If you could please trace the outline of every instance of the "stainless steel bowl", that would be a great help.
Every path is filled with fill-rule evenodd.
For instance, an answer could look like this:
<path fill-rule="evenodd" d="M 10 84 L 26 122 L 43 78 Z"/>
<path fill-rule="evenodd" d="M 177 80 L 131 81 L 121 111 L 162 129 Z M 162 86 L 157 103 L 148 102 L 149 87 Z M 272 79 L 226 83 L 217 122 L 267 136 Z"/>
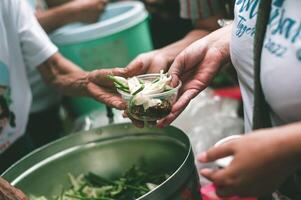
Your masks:
<path fill-rule="evenodd" d="M 75 175 L 91 171 L 107 178 L 116 178 L 122 174 L 133 165 L 139 163 L 143 163 L 145 170 L 154 172 L 171 174 L 171 176 L 154 190 L 139 198 L 139 200 L 199 200 L 199 180 L 194 163 L 194 159 L 191 146 L 188 137 L 180 130 L 174 127 L 169 127 L 162 129 L 150 128 L 140 129 L 136 128 L 130 124 L 120 124 L 116 125 L 112 125 L 89 131 L 73 134 L 49 144 L 35 151 L 18 162 L 6 171 L 2 176 L 27 194 L 42 195 L 51 196 L 60 193 L 62 187 L 68 187 L 67 174 L 70 172 Z"/>

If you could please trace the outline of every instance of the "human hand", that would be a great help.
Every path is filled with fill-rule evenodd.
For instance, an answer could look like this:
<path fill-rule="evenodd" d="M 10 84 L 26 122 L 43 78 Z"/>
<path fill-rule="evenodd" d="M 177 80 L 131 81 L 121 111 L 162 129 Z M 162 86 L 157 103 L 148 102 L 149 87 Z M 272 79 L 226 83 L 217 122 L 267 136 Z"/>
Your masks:
<path fill-rule="evenodd" d="M 9 184 L 7 181 L 0 177 L 0 199 L 18 200 L 27 200 L 27 198 L 24 194 L 23 192 Z"/>
<path fill-rule="evenodd" d="M 214 32 L 203 38 L 193 43 L 179 54 L 176 58 L 169 70 L 169 72 L 172 76 L 172 86 L 177 85 L 180 79 L 183 85 L 179 93 L 179 97 L 177 101 L 173 106 L 171 113 L 166 117 L 158 121 L 157 127 L 162 127 L 171 123 L 186 107 L 193 98 L 208 86 L 213 78 L 220 68 L 229 58 L 229 43 L 231 31 L 232 26 L 230 27 L 226 27 Z"/>
<path fill-rule="evenodd" d="M 136 65 L 128 66 L 125 68 L 120 68 L 104 69 L 94 70 L 90 72 L 84 71 L 79 67 L 58 53 L 56 53 L 37 67 L 43 79 L 47 85 L 56 89 L 60 92 L 65 95 L 72 96 L 88 96 L 94 98 L 95 100 L 103 102 L 109 106 L 124 110 L 126 107 L 125 103 L 117 92 L 114 86 L 112 81 L 108 77 L 108 75 L 127 77 L 131 77 L 137 74 L 142 71 L 141 65 Z"/>
<path fill-rule="evenodd" d="M 165 118 L 158 121 L 157 126 L 162 127 L 165 125 L 169 124 L 183 111 L 188 104 L 192 98 L 194 98 L 197 94 L 208 86 L 210 81 L 214 76 L 217 72 L 220 66 L 223 59 L 218 49 L 214 48 L 210 48 L 206 37 L 198 41 L 189 46 L 176 57 L 169 70 L 169 72 L 172 76 L 172 85 L 174 86 L 178 84 L 179 80 L 181 80 L 183 85 L 179 92 L 180 97 L 179 98 L 172 108 L 172 112 Z M 140 64 L 144 70 L 143 69 L 143 73 L 156 72 L 163 68 L 164 70 L 168 69 L 170 62 L 164 59 L 162 61 L 161 59 L 155 60 L 153 54 L 146 54 L 146 56 L 138 57 L 138 59 L 133 61 L 136 65 Z M 144 122 L 133 119 L 130 115 L 126 115 L 132 120 L 135 125 L 139 127 L 143 127 Z"/>
<path fill-rule="evenodd" d="M 139 67 L 141 70 L 137 75 L 148 73 L 158 73 L 161 71 L 159 70 L 167 71 L 174 60 L 175 56 L 168 55 L 163 51 L 165 50 L 155 50 L 145 53 L 143 53 L 138 56 L 129 64 L 128 63 L 128 67 Z"/>
<path fill-rule="evenodd" d="M 143 53 L 141 54 L 132 61 L 127 67 L 138 69 L 140 69 L 135 75 L 145 74 L 154 73 L 159 73 L 161 70 L 166 71 L 168 70 L 173 61 L 175 56 L 169 55 L 166 54 L 164 50 L 156 50 L 151 52 Z M 144 123 L 145 122 L 134 119 L 126 110 L 123 114 L 124 117 L 126 117 L 130 118 L 134 125 L 138 127 L 143 128 L 144 127 Z M 155 125 L 155 122 L 148 122 L 149 125 Z"/>
<path fill-rule="evenodd" d="M 229 166 L 225 168 L 216 170 L 210 169 L 202 169 L 200 174 L 212 181 L 217 187 L 217 195 L 221 197 L 239 196 L 242 197 L 261 197 L 259 196 L 270 194 L 276 190 L 280 185 L 298 166 L 297 160 L 298 160 L 289 148 L 290 145 L 284 143 L 288 132 L 278 128 L 276 129 L 264 129 L 246 135 L 238 139 L 234 139 L 211 149 L 199 156 L 199 161 L 205 163 L 214 161 L 218 159 L 232 155 L 233 159 Z"/>
<path fill-rule="evenodd" d="M 121 76 L 126 78 L 127 77 L 131 77 L 141 72 L 141 65 L 132 65 L 125 68 L 102 69 L 93 71 L 88 73 L 88 83 L 86 87 L 87 87 L 88 95 L 95 99 L 95 100 L 100 101 L 111 107 L 113 107 L 121 110 L 125 110 L 126 108 L 126 104 L 122 99 L 120 95 L 117 92 L 114 86 L 112 81 L 108 79 L 108 75 Z"/>
<path fill-rule="evenodd" d="M 68 3 L 71 8 L 73 9 L 74 13 L 74 17 L 76 20 L 77 21 L 85 23 L 94 23 L 98 21 L 101 14 L 104 11 L 105 7 L 108 2 L 108 0 L 75 0 Z"/>

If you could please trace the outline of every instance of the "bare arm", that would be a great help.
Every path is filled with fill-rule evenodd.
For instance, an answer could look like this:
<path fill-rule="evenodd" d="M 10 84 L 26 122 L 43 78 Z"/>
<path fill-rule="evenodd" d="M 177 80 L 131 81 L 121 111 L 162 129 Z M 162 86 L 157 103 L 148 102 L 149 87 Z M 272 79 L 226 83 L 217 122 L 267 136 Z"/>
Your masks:
<path fill-rule="evenodd" d="M 161 49 L 160 48 L 160 53 L 174 58 L 184 49 L 192 43 L 197 40 L 207 35 L 211 32 L 218 29 L 219 27 L 217 20 L 224 16 L 220 14 L 206 19 L 201 19 L 195 22 L 195 29 L 188 33 L 183 39 L 176 42 Z"/>
<path fill-rule="evenodd" d="M 223 15 L 218 15 L 205 19 L 199 20 L 196 25 L 195 29 L 190 32 L 182 39 L 163 48 L 146 53 L 141 54 L 131 62 L 128 66 L 135 66 L 140 65 L 144 70 L 141 71 L 141 73 L 150 73 L 159 72 L 161 69 L 166 70 L 170 67 L 174 60 L 179 54 L 182 51 L 191 44 L 196 41 L 208 35 L 212 29 L 218 29 L 217 19 Z M 203 24 L 203 26 L 200 25 Z"/>
<path fill-rule="evenodd" d="M 12 186 L 5 180 L 0 177 L 0 199 L 9 200 L 27 200 L 27 198 L 21 191 L 16 188 Z"/>
<path fill-rule="evenodd" d="M 44 80 L 49 86 L 53 87 L 63 94 L 73 96 L 87 96 L 91 97 L 108 105 L 114 107 L 118 109 L 125 109 L 126 105 L 125 104 L 117 93 L 113 89 L 111 81 L 107 80 L 107 75 L 116 75 L 126 77 L 132 76 L 140 70 L 138 66 L 124 68 L 104 69 L 96 70 L 89 72 L 84 71 L 74 64 L 62 56 L 58 53 L 57 53 L 51 57 L 39 66 L 38 68 Z"/>
<path fill-rule="evenodd" d="M 39 22 L 43 28 L 47 33 L 51 32 L 67 24 L 74 22 L 82 22 L 91 23 L 97 21 L 101 13 L 104 9 L 107 2 L 107 0 L 89 0 L 85 1 L 79 0 L 75 0 L 68 3 L 43 11 L 37 11 L 36 16 Z"/>

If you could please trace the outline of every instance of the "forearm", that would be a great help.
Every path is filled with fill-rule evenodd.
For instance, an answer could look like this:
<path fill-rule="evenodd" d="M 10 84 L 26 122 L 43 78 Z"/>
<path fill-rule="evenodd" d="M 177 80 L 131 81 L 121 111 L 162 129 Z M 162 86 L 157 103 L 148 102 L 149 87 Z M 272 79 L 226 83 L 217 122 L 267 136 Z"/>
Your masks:
<path fill-rule="evenodd" d="M 215 17 L 210 19 L 211 24 L 212 26 L 206 25 L 206 27 L 203 21 L 203 26 L 198 25 L 195 30 L 192 31 L 186 35 L 183 39 L 176 42 L 161 49 L 159 49 L 159 52 L 167 57 L 175 58 L 178 54 L 191 44 L 196 41 L 203 38 L 204 37 L 208 37 L 208 42 L 210 42 L 211 46 L 219 49 L 225 58 L 225 62 L 228 62 L 230 58 L 229 47 L 230 40 L 232 31 L 232 24 L 223 28 L 217 30 L 218 26 L 213 25 L 211 21 L 216 21 Z M 215 32 L 210 33 L 211 30 L 216 30 Z M 198 22 L 202 24 L 200 21 Z"/>
<path fill-rule="evenodd" d="M 17 200 L 27 200 L 27 198 L 21 191 L 16 188 L 12 186 L 5 180 L 0 177 L 0 199 Z"/>
<path fill-rule="evenodd" d="M 183 50 L 192 43 L 197 40 L 204 37 L 209 34 L 209 32 L 204 30 L 195 29 L 187 34 L 184 38 L 161 49 L 159 50 L 161 55 L 162 54 L 165 55 L 165 56 L 174 58 Z"/>
<path fill-rule="evenodd" d="M 87 88 L 87 84 L 90 82 L 88 77 L 89 73 L 82 70 L 77 66 L 57 53 L 40 65 L 38 68 L 46 84 L 56 89 L 60 92 L 66 95 L 73 96 L 88 96 Z"/>
<path fill-rule="evenodd" d="M 76 9 L 72 4 L 68 3 L 61 6 L 60 6 L 43 11 L 37 11 L 36 14 L 37 19 L 44 30 L 48 33 L 52 32 L 57 29 L 67 24 L 77 21 L 76 14 L 75 16 L 76 10 Z"/>

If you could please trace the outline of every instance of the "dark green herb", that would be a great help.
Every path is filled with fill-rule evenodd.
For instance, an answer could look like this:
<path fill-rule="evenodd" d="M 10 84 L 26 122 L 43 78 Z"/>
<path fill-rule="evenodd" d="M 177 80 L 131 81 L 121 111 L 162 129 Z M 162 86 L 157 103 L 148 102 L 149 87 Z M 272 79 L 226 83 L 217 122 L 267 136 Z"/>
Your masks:
<path fill-rule="evenodd" d="M 167 178 L 166 175 L 156 175 L 148 173 L 143 171 L 139 168 L 134 166 L 126 172 L 123 176 L 115 180 L 110 180 L 98 175 L 91 172 L 85 175 L 81 175 L 77 177 L 70 175 L 70 179 L 71 187 L 67 190 L 63 190 L 59 196 L 48 199 L 44 197 L 37 197 L 31 196 L 30 200 L 91 200 L 134 200 L 152 190 L 154 186 L 161 184 Z M 152 184 L 152 187 L 147 186 Z"/>

